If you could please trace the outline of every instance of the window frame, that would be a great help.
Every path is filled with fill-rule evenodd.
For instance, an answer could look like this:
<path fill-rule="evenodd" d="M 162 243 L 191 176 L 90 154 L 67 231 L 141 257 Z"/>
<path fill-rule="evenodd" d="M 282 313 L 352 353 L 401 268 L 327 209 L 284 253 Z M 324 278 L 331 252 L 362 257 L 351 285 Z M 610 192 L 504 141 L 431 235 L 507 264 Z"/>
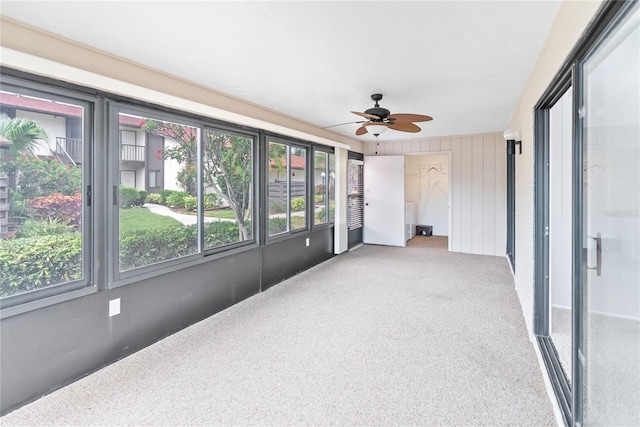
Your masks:
<path fill-rule="evenodd" d="M 198 166 L 199 194 L 202 194 L 198 201 L 198 206 L 199 212 L 202 212 L 202 224 L 199 233 L 201 241 L 201 246 L 205 257 L 246 247 L 256 247 L 259 242 L 258 238 L 260 231 L 259 200 L 259 146 L 260 136 L 259 132 L 255 131 L 242 130 L 227 126 L 214 125 L 205 123 L 201 128 L 201 141 L 199 152 Z M 204 160 L 204 145 L 202 142 L 204 135 L 207 131 L 226 133 L 237 136 L 252 138 L 252 156 L 251 163 L 252 169 L 251 190 L 252 198 L 252 234 L 251 239 L 217 247 L 207 249 L 204 244 L 204 184 L 202 163 Z"/>
<path fill-rule="evenodd" d="M 266 177 L 264 184 L 265 202 L 264 226 L 265 230 L 265 244 L 268 244 L 292 238 L 301 233 L 308 233 L 311 231 L 310 222 L 310 208 L 309 197 L 311 190 L 312 179 L 310 179 L 311 156 L 313 144 L 303 141 L 283 136 L 265 132 L 265 154 L 263 163 Z M 272 235 L 269 232 L 269 196 L 268 187 L 269 183 L 270 163 L 271 158 L 269 152 L 269 145 L 272 143 L 284 145 L 288 147 L 287 162 L 287 196 L 288 198 L 286 206 L 287 222 L 287 230 L 283 232 Z M 292 230 L 290 228 L 290 206 L 291 202 L 290 191 L 291 186 L 290 171 L 290 165 L 291 147 L 293 147 L 305 150 L 305 227 Z"/>
<path fill-rule="evenodd" d="M 43 99 L 67 103 L 78 106 L 83 108 L 82 129 L 83 144 L 82 165 L 82 182 L 80 191 L 82 195 L 82 227 L 81 231 L 82 239 L 82 277 L 79 279 L 13 295 L 0 299 L 0 308 L 3 319 L 7 313 L 16 312 L 23 312 L 25 307 L 39 307 L 43 305 L 40 301 L 54 298 L 58 300 L 61 296 L 70 295 L 69 299 L 95 292 L 100 283 L 95 280 L 95 274 L 97 267 L 95 252 L 99 253 L 100 249 L 95 242 L 100 239 L 93 225 L 96 221 L 95 215 L 99 215 L 99 209 L 92 209 L 97 205 L 96 186 L 93 179 L 97 174 L 96 168 L 100 167 L 94 161 L 94 137 L 98 131 L 95 117 L 100 110 L 98 106 L 100 101 L 97 96 L 84 93 L 57 86 L 52 86 L 28 79 L 6 74 L 3 68 L 1 74 L 0 90 Z"/>
<path fill-rule="evenodd" d="M 311 221 L 312 229 L 320 229 L 333 226 L 335 222 L 335 217 L 331 219 L 330 210 L 330 185 L 328 185 L 331 171 L 329 166 L 332 155 L 334 156 L 333 150 L 329 147 L 319 145 L 315 145 L 312 147 L 313 167 L 312 165 L 313 173 L 313 181 L 312 185 L 313 191 L 313 200 L 314 202 L 311 211 L 314 219 Z M 315 221 L 315 188 L 319 184 L 315 182 L 315 165 L 316 153 L 325 153 L 326 157 L 325 166 L 325 172 L 326 176 L 324 193 L 325 201 L 326 218 L 325 222 L 316 224 Z"/>
<path fill-rule="evenodd" d="M 581 231 L 582 219 L 582 173 L 583 163 L 582 152 L 583 134 L 582 121 L 578 113 L 583 103 L 584 63 L 634 7 L 638 3 L 633 0 L 622 0 L 603 3 L 534 107 L 534 332 L 540 352 L 566 424 L 571 426 L 582 425 L 583 421 L 585 380 L 584 375 L 584 344 L 583 323 L 584 293 L 582 277 L 582 255 L 583 239 Z M 567 384 L 559 359 L 549 335 L 549 291 L 548 234 L 545 228 L 549 223 L 549 111 L 569 88 L 573 88 L 572 114 L 573 165 L 572 176 L 573 206 L 572 249 L 572 362 L 571 385 Z"/>

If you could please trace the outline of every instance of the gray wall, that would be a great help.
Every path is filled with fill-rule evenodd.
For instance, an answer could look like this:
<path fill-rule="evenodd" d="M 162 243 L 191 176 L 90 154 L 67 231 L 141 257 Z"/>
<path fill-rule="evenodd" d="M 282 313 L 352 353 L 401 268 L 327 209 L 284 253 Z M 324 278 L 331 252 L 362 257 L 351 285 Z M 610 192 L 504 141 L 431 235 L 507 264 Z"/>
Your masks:
<path fill-rule="evenodd" d="M 325 227 L 313 232 L 302 232 L 279 241 L 160 276 L 3 319 L 0 323 L 2 342 L 0 353 L 1 389 L 1 413 L 5 413 L 67 384 L 181 329 L 216 313 L 333 256 L 333 227 Z M 121 297 L 121 314 L 108 318 L 108 300 Z M 306 237 L 310 244 L 306 247 Z"/>

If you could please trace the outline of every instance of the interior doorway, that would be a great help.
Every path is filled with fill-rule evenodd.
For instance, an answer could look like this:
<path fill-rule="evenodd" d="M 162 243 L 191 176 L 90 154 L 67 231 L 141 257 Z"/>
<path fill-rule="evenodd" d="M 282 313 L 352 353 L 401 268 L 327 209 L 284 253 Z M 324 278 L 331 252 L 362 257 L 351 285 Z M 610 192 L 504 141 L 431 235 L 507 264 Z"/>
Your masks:
<path fill-rule="evenodd" d="M 406 161 L 405 174 L 405 193 L 406 203 L 414 203 L 416 208 L 416 224 L 431 226 L 433 236 L 448 236 L 448 249 L 451 250 L 451 235 L 452 231 L 451 210 L 452 200 L 451 187 L 451 151 L 409 154 L 405 157 Z"/>

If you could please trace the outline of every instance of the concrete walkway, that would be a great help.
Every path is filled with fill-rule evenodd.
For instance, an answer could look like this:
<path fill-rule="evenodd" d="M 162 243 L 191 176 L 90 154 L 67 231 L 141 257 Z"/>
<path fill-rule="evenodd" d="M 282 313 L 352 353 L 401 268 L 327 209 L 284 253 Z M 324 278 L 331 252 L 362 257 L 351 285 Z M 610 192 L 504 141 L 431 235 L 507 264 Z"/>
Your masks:
<path fill-rule="evenodd" d="M 173 211 L 169 208 L 165 206 L 156 204 L 149 203 L 145 203 L 142 207 L 148 208 L 150 212 L 154 213 L 159 215 L 166 216 L 176 219 L 184 225 L 193 225 L 197 224 L 197 215 L 191 215 L 178 213 Z M 215 222 L 236 222 L 235 220 L 231 219 L 222 218 L 206 217 L 205 215 L 204 220 L 206 223 Z"/>

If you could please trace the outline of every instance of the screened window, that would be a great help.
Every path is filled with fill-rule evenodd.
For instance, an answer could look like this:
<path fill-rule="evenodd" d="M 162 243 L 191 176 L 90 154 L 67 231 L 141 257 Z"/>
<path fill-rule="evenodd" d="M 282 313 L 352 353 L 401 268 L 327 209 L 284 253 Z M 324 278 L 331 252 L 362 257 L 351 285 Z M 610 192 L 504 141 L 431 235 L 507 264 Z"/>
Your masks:
<path fill-rule="evenodd" d="M 269 142 L 269 181 L 267 186 L 269 225 L 269 235 L 271 236 L 290 231 L 304 229 L 308 226 L 306 220 L 307 204 L 307 171 L 306 163 L 307 149 L 282 143 Z"/>
<path fill-rule="evenodd" d="M 140 179 L 120 185 L 118 202 L 119 242 L 119 268 L 121 272 L 199 253 L 198 236 L 198 190 L 197 171 L 200 130 L 196 127 L 146 116 L 120 112 L 117 117 L 122 136 L 128 135 L 128 139 L 120 138 L 120 170 L 134 171 Z M 148 184 L 161 184 L 158 194 L 149 195 L 146 190 L 145 170 L 163 170 L 165 178 L 163 182 L 156 181 Z M 133 141 L 131 135 L 135 135 L 136 144 L 124 143 Z M 153 205 L 145 206 L 148 196 Z"/>
<path fill-rule="evenodd" d="M 317 225 L 333 222 L 335 210 L 335 155 L 322 151 L 315 151 L 314 158 L 314 179 L 315 187 L 314 224 Z"/>
<path fill-rule="evenodd" d="M 289 191 L 290 195 L 290 230 L 306 229 L 306 190 L 307 184 L 306 161 L 306 149 L 293 146 L 290 149 L 290 187 Z"/>
<path fill-rule="evenodd" d="M 0 92 L 0 203 L 0 298 L 17 297 L 29 293 L 41 295 L 44 289 L 57 287 L 61 290 L 81 287 L 86 284 L 87 270 L 89 217 L 87 213 L 84 186 L 91 168 L 86 163 L 85 152 L 88 103 L 45 93 L 18 89 Z"/>
<path fill-rule="evenodd" d="M 313 223 L 317 225 L 327 223 L 328 219 L 328 211 L 327 207 L 328 203 L 327 187 L 328 171 L 328 153 L 316 150 L 314 158 L 314 180 L 315 184 L 314 207 L 315 218 Z"/>
<path fill-rule="evenodd" d="M 205 221 L 204 232 L 204 249 L 212 249 L 231 244 L 253 240 L 252 214 L 253 210 L 253 157 L 254 137 L 213 130 L 204 130 L 203 160 L 204 212 Z"/>

